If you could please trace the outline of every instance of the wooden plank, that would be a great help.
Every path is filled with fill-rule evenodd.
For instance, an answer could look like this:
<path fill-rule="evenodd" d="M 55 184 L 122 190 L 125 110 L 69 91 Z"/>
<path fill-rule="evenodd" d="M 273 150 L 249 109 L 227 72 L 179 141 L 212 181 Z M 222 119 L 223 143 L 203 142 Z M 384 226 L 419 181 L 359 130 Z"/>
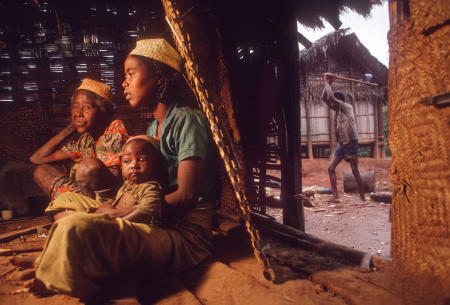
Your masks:
<path fill-rule="evenodd" d="M 0 248 L 0 256 L 9 256 L 15 254 L 25 253 L 36 252 L 42 251 L 43 247 L 30 247 L 32 248 L 16 249 L 6 249 Z"/>
<path fill-rule="evenodd" d="M 14 231 L 6 233 L 0 235 L 0 242 L 8 242 L 22 236 L 35 233 L 37 232 L 37 227 L 34 227 L 30 228 L 19 230 Z M 51 224 L 50 223 L 42 225 L 43 228 L 48 229 L 51 227 Z"/>
<path fill-rule="evenodd" d="M 373 284 L 360 280 L 358 275 L 362 275 L 359 272 L 347 269 L 342 270 L 326 271 L 316 273 L 312 275 L 312 281 L 324 286 L 329 290 L 333 291 L 343 298 L 348 304 L 355 305 L 377 305 L 381 304 L 400 305 L 406 304 L 405 301 L 390 291 L 378 285 Z M 419 304 L 417 303 L 409 303 L 412 304 Z"/>

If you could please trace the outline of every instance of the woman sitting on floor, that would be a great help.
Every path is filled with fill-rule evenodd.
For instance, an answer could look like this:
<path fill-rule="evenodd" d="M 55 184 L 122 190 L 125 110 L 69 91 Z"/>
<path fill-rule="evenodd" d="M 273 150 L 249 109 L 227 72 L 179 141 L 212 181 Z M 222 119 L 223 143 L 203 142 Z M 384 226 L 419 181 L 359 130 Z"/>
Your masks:
<path fill-rule="evenodd" d="M 113 199 L 116 192 L 121 183 L 119 155 L 128 137 L 127 132 L 121 120 L 112 121 L 113 109 L 111 92 L 109 85 L 90 79 L 86 77 L 71 98 L 71 123 L 41 147 L 30 157 L 30 161 L 35 164 L 39 164 L 34 173 L 36 183 L 54 200 L 64 192 L 71 192 L 82 193 L 87 196 L 102 201 Z M 69 171 L 59 164 L 63 161 L 73 160 L 75 164 Z"/>
<path fill-rule="evenodd" d="M 156 119 L 149 128 L 148 135 L 156 137 L 160 142 L 159 146 L 169 175 L 168 191 L 162 198 L 162 207 L 164 222 L 161 227 L 152 228 L 145 224 L 127 220 L 117 215 L 117 207 L 105 205 L 94 214 L 83 213 L 73 213 L 56 221 L 51 228 L 44 250 L 35 263 L 36 272 L 35 277 L 26 284 L 33 291 L 40 295 L 47 290 L 63 293 L 90 300 L 100 297 L 106 292 L 105 288 L 113 279 L 124 278 L 124 274 L 136 279 L 147 281 L 161 274 L 179 273 L 197 265 L 211 254 L 212 247 L 211 232 L 213 215 L 217 195 L 216 186 L 217 177 L 216 156 L 212 149 L 211 140 L 206 118 L 202 112 L 178 104 L 188 98 L 167 93 L 179 93 L 181 89 L 175 87 L 177 80 L 181 81 L 181 57 L 164 39 L 148 39 L 140 41 L 124 62 L 125 80 L 123 84 L 125 96 L 132 107 L 145 106 L 153 113 Z M 14 264 L 21 264 L 20 259 L 13 259 Z M 151 285 L 144 288 L 151 290 Z"/>

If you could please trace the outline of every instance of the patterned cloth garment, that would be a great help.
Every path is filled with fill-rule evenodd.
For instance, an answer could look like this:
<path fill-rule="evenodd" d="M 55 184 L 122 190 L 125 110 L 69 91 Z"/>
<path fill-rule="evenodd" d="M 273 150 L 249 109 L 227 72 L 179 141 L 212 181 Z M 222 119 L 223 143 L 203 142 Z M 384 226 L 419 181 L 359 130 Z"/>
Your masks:
<path fill-rule="evenodd" d="M 91 135 L 87 132 L 80 135 L 80 137 L 64 145 L 61 149 L 68 154 L 73 161 L 77 163 L 88 157 L 94 157 L 99 159 L 108 167 L 120 167 L 120 154 L 123 146 L 129 137 L 125 127 L 123 121 L 119 120 L 115 120 L 104 131 L 95 144 Z M 55 178 L 51 185 L 50 197 L 53 200 L 63 193 L 70 192 L 80 193 L 80 190 L 75 181 L 75 175 L 77 164 L 71 169 L 69 175 L 60 176 Z"/>

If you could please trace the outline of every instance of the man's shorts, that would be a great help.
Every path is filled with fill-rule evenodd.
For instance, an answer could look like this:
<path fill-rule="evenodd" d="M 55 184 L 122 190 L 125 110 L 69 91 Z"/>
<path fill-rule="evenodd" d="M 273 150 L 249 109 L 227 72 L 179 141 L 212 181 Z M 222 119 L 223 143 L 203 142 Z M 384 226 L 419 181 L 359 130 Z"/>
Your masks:
<path fill-rule="evenodd" d="M 343 157 L 346 161 L 349 161 L 349 159 L 356 159 L 358 156 L 359 147 L 357 139 L 346 144 L 339 143 L 339 144 L 336 149 L 334 154 L 337 156 Z"/>

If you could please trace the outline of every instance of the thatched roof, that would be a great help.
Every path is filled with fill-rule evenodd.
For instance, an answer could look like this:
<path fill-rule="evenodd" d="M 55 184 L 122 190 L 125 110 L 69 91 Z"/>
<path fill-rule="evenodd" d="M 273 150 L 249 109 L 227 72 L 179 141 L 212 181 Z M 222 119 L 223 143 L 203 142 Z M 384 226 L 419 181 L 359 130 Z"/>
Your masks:
<path fill-rule="evenodd" d="M 375 5 L 381 4 L 384 0 L 319 0 L 312 1 L 306 0 L 297 1 L 297 11 L 298 21 L 307 27 L 314 28 L 320 28 L 324 27 L 321 17 L 325 19 L 336 29 L 340 28 L 341 24 L 339 16 L 348 9 L 353 11 L 365 17 L 369 16 L 372 9 Z"/>
<path fill-rule="evenodd" d="M 373 56 L 370 53 L 366 47 L 362 44 L 354 33 L 348 34 L 347 35 L 348 29 L 340 29 L 324 36 L 313 43 L 312 46 L 299 52 L 300 61 L 310 66 L 329 57 L 333 54 L 344 51 L 363 67 L 364 69 L 372 73 L 374 77 L 380 85 L 385 86 L 387 85 L 388 73 L 388 69 Z"/>

